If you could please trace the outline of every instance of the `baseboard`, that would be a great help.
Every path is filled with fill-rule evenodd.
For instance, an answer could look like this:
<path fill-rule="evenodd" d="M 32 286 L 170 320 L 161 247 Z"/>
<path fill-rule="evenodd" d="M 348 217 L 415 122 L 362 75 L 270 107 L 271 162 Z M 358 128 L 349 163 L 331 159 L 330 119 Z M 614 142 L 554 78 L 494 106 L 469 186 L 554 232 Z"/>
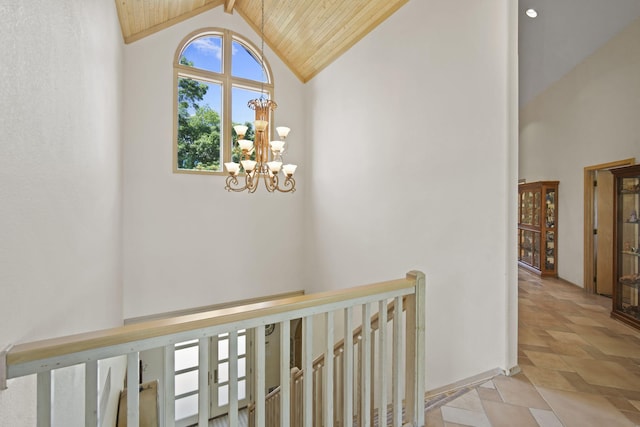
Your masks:
<path fill-rule="evenodd" d="M 496 368 L 458 381 L 426 392 L 426 398 L 430 399 L 431 398 L 443 394 L 449 394 L 463 388 L 467 388 L 481 384 L 499 375 L 506 374 L 504 370 L 499 368 Z"/>

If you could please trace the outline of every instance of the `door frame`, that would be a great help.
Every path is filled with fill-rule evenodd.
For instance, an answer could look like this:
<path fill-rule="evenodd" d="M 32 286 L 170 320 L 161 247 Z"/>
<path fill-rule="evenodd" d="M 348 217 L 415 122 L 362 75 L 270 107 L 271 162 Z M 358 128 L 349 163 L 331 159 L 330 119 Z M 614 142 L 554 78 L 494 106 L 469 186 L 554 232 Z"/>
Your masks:
<path fill-rule="evenodd" d="M 584 168 L 584 240 L 583 277 L 584 291 L 590 294 L 594 294 L 596 290 L 594 280 L 594 266 L 593 262 L 594 256 L 594 234 L 593 236 L 595 211 L 594 206 L 594 188 L 593 183 L 596 171 L 635 164 L 635 158 L 629 158 L 627 159 L 611 162 L 590 166 Z"/>

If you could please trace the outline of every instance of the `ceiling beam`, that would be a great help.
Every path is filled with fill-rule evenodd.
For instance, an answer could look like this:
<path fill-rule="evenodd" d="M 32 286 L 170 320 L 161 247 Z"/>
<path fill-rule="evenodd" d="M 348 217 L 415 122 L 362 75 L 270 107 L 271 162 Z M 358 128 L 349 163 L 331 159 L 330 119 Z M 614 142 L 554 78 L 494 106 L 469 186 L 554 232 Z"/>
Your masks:
<path fill-rule="evenodd" d="M 224 9 L 226 13 L 233 13 L 233 11 L 235 4 L 236 0 L 225 0 Z"/>

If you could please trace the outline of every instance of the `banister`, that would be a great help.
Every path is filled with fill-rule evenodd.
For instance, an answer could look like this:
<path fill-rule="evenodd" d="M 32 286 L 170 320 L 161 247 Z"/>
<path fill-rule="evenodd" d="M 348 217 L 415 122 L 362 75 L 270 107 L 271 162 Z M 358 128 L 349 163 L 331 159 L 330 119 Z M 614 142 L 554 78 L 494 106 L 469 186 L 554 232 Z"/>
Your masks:
<path fill-rule="evenodd" d="M 393 315 L 395 303 L 396 302 L 392 301 L 387 305 L 387 320 L 389 321 L 393 320 Z M 341 352 L 344 346 L 344 338 L 335 343 L 333 353 L 334 351 L 334 356 Z M 314 369 L 323 364 L 324 360 L 324 354 L 319 354 L 313 361 L 312 365 Z M 378 322 L 379 314 L 375 313 L 371 318 L 371 328 L 373 332 L 378 329 Z M 353 330 L 353 342 L 355 343 L 359 338 L 362 332 L 362 325 L 360 325 Z M 277 394 L 279 391 L 279 387 L 277 387 L 267 395 L 267 398 L 273 394 Z M 298 370 L 295 374 L 296 379 L 303 375 L 303 370 Z M 403 303 L 403 311 L 407 311 L 405 306 Z"/>
<path fill-rule="evenodd" d="M 283 321 L 288 317 L 284 314 L 306 309 L 316 309 L 320 313 L 323 307 L 330 306 L 340 309 L 353 304 L 365 303 L 374 296 L 395 295 L 399 292 L 405 295 L 415 293 L 415 280 L 404 278 L 351 288 L 299 296 L 194 314 L 150 321 L 97 331 L 15 345 L 6 354 L 7 379 L 32 373 L 38 372 L 37 361 L 48 360 L 81 353 L 84 358 L 89 352 L 101 350 L 100 359 L 113 355 L 104 349 L 129 345 L 136 342 L 142 342 L 156 338 L 182 334 L 208 328 L 210 329 L 244 321 L 253 327 L 261 323 L 261 317 L 281 315 Z M 11 366 L 30 364 L 28 371 L 21 371 L 17 374 L 12 374 Z M 57 363 L 55 368 L 77 364 L 78 360 L 69 360 L 68 365 Z M 49 366 L 41 366 L 42 371 L 52 368 Z"/>

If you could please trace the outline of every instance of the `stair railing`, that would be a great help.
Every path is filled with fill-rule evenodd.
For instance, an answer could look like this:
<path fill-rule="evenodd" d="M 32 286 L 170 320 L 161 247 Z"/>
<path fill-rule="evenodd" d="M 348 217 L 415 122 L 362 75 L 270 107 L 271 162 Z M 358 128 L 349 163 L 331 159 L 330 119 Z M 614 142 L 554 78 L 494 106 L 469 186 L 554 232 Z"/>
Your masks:
<path fill-rule="evenodd" d="M 16 345 L 0 353 L 0 390 L 7 388 L 7 379 L 37 374 L 38 426 L 50 426 L 53 407 L 52 376 L 56 370 L 75 365 L 85 365 L 85 426 L 97 427 L 102 416 L 99 412 L 98 361 L 119 356 L 127 356 L 127 390 L 138 390 L 140 351 L 163 347 L 165 356 L 165 371 L 172 372 L 173 356 L 176 343 L 198 339 L 201 354 L 208 354 L 210 337 L 228 332 L 230 343 L 237 339 L 239 330 L 254 329 L 255 368 L 254 422 L 256 426 L 265 426 L 268 418 L 278 418 L 280 426 L 351 426 L 357 413 L 360 426 L 372 426 L 372 401 L 375 388 L 379 419 L 386 419 L 387 403 L 391 404 L 392 426 L 397 427 L 405 425 L 424 427 L 425 348 L 425 278 L 423 273 L 410 271 L 405 278 L 359 287 L 288 298 L 128 325 L 111 329 Z M 304 381 L 289 369 L 290 351 L 290 320 L 303 319 L 303 372 L 313 372 L 312 348 L 314 316 L 323 316 L 325 333 L 324 358 L 321 370 L 316 369 L 316 381 Z M 280 327 L 280 391 L 275 399 L 280 406 L 277 414 L 267 407 L 265 388 L 265 324 L 277 323 Z M 363 349 L 372 348 L 371 308 L 377 304 L 381 324 L 387 324 L 387 307 L 390 300 L 394 300 L 393 319 L 400 319 L 405 309 L 405 322 L 394 321 L 391 340 L 387 337 L 386 328 L 379 328 L 377 365 L 381 368 L 376 376 L 370 352 L 361 350 L 356 360 L 354 356 L 354 340 Z M 229 427 L 238 427 L 238 357 L 233 351 L 229 354 Z M 207 363 L 199 363 L 199 426 L 207 427 L 209 416 L 209 375 Z M 167 374 L 163 380 L 165 426 L 174 427 L 175 375 Z M 344 315 L 344 343 L 338 364 L 334 362 L 334 312 Z M 127 427 L 138 427 L 140 418 L 139 393 L 127 393 Z M 354 385 L 352 381 L 336 382 L 336 371 L 342 371 L 343 378 L 353 378 L 356 371 L 361 372 L 358 387 L 359 400 L 354 402 Z M 363 327 L 359 339 L 354 339 L 353 315 L 355 306 L 361 308 Z M 341 389 L 341 399 L 334 408 L 333 392 Z M 387 342 L 392 342 L 392 358 L 387 358 Z M 379 373 L 388 368 L 392 373 L 389 379 Z M 371 384 L 377 377 L 381 383 L 374 388 Z M 314 389 L 319 400 L 314 403 Z"/>
<path fill-rule="evenodd" d="M 333 426 L 342 425 L 343 413 L 343 399 L 344 379 L 343 372 L 339 367 L 343 366 L 344 339 L 340 339 L 333 347 L 334 388 L 332 396 L 334 408 Z M 323 388 L 322 384 L 325 356 L 324 352 L 314 359 L 312 366 L 313 372 L 313 425 L 324 425 L 323 412 L 319 409 L 323 408 Z M 394 321 L 395 299 L 386 305 L 386 316 L 381 316 L 379 311 L 373 314 L 370 319 L 371 339 L 370 353 L 372 358 L 370 378 L 375 378 L 376 374 L 375 367 L 376 354 L 380 355 L 380 351 L 376 352 L 376 339 L 380 337 L 380 316 L 386 319 L 385 325 Z M 275 427 L 280 426 L 279 410 L 280 406 L 280 387 L 277 387 L 266 396 L 266 407 L 267 415 L 265 427 Z M 292 408 L 298 408 L 299 397 L 302 393 L 302 388 L 304 371 L 294 367 L 291 371 L 292 384 L 291 389 Z M 361 324 L 352 332 L 352 338 L 356 364 L 361 364 L 363 359 L 362 330 Z M 354 396 L 354 420 L 357 426 L 360 418 L 361 396 L 357 391 Z M 371 414 L 372 418 L 383 419 L 387 417 L 387 410 L 375 408 Z M 255 427 L 255 404 L 251 403 L 249 407 L 249 427 Z M 292 415 L 292 426 L 302 425 L 301 412 L 295 409 Z M 360 370 L 356 369 L 355 391 L 361 390 L 363 377 Z M 374 408 L 375 384 L 372 384 L 371 407 Z M 406 311 L 406 305 L 407 297 L 403 297 L 402 312 Z M 386 366 L 383 360 L 381 366 Z"/>

